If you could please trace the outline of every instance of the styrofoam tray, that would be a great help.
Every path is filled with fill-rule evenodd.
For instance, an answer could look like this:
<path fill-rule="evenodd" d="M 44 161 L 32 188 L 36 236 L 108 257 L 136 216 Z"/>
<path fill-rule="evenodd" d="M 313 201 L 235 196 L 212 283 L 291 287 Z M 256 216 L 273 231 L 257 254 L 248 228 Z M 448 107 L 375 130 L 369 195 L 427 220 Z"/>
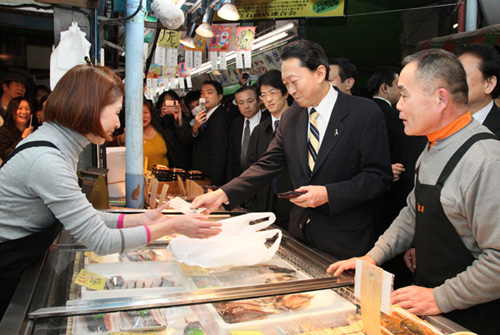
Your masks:
<path fill-rule="evenodd" d="M 167 277 L 175 282 L 175 286 L 170 287 L 148 288 L 122 289 L 91 291 L 87 290 L 86 287 L 82 287 L 82 299 L 99 299 L 117 297 L 142 296 L 146 295 L 185 291 L 191 289 L 185 286 L 190 284 L 182 274 L 177 264 L 173 262 L 145 262 L 139 263 L 120 263 L 102 264 L 96 263 L 86 264 L 85 269 L 91 272 L 99 274 L 108 278 L 115 276 L 122 276 L 125 280 L 140 279 L 151 279 L 163 277 Z"/>
<path fill-rule="evenodd" d="M 270 314 L 266 319 L 260 320 L 254 320 L 236 323 L 226 323 L 219 314 L 213 304 L 199 305 L 193 308 L 199 319 L 203 321 L 212 334 L 228 334 L 232 331 L 242 330 L 247 331 L 259 331 L 265 334 L 271 334 L 276 332 L 276 325 L 291 322 L 296 319 L 311 316 L 322 322 L 326 322 L 333 318 L 344 318 L 349 314 L 355 314 L 356 308 L 354 305 L 347 301 L 331 290 L 321 290 L 307 293 L 314 295 L 310 306 L 292 311 L 280 311 L 275 314 Z"/>

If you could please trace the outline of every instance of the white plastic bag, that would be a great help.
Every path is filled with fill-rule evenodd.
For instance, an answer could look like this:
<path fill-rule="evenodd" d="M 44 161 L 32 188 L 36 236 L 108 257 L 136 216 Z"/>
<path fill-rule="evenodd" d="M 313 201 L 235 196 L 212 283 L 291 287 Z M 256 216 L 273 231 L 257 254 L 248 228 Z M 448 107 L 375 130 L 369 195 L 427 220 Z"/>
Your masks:
<path fill-rule="evenodd" d="M 85 64 L 85 56 L 89 57 L 89 53 L 91 44 L 85 37 L 85 33 L 81 31 L 76 22 L 73 22 L 67 31 L 61 32 L 61 37 L 58 45 L 51 54 L 50 65 L 50 84 L 52 91 L 60 79 L 66 72 L 76 65 Z"/>
<path fill-rule="evenodd" d="M 280 229 L 275 229 L 260 231 L 259 230 L 266 228 L 274 222 L 276 218 L 272 212 L 265 213 L 251 213 L 234 217 L 220 221 L 222 224 L 222 232 L 218 235 L 214 237 L 206 239 L 197 239 L 180 236 L 172 240 L 169 244 L 168 248 L 176 260 L 191 266 L 199 266 L 205 268 L 245 266 L 249 266 L 268 261 L 273 257 L 279 247 L 282 237 L 282 233 Z M 274 237 L 274 236 L 279 235 L 271 247 L 267 248 L 265 244 L 267 239 Z M 250 225 L 250 221 L 253 221 L 267 218 L 267 220 L 256 224 Z"/>

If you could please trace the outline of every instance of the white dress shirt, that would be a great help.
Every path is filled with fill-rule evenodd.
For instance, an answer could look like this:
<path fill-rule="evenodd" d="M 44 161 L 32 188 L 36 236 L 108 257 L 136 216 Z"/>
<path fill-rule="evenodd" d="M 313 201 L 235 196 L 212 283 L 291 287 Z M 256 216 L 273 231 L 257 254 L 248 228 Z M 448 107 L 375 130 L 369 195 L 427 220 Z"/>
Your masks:
<path fill-rule="evenodd" d="M 317 121 L 318 129 L 320 135 L 319 142 L 319 147 L 321 147 L 322 141 L 325 135 L 326 131 L 333 108 L 336 102 L 338 96 L 338 92 L 330 85 L 330 89 L 327 94 L 319 104 L 318 106 L 314 106 L 308 107 L 308 120 L 309 120 L 310 110 L 314 107 L 318 113 Z M 308 123 L 308 139 L 310 135 L 310 120 Z"/>
<path fill-rule="evenodd" d="M 490 103 L 485 106 L 485 107 L 473 114 L 472 113 L 473 118 L 482 124 L 483 124 L 488 115 L 490 111 L 493 106 L 494 101 L 492 100 L 491 99 Z"/>

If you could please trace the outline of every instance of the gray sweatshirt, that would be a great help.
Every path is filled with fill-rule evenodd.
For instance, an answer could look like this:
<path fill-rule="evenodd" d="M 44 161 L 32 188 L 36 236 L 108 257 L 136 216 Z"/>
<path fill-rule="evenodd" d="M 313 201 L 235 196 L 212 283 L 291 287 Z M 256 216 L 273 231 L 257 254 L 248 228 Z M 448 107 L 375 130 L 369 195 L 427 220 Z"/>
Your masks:
<path fill-rule="evenodd" d="M 447 280 L 441 285 L 433 289 L 433 295 L 438 306 L 444 314 L 456 309 L 463 309 L 500 298 L 500 196 L 498 180 L 500 180 L 500 140 L 483 140 L 473 145 L 462 158 L 444 184 L 441 195 L 441 200 L 445 214 L 458 232 L 465 245 L 476 259 L 465 271 Z M 435 184 L 445 165 L 459 147 L 474 134 L 490 131 L 473 119 L 470 124 L 451 136 L 436 142 L 430 149 L 428 145 L 415 165 L 420 166 L 419 181 L 423 184 Z M 413 189 L 407 199 L 408 206 L 404 208 L 389 228 L 379 239 L 368 255 L 372 257 L 380 264 L 407 250 L 413 243 L 415 228 L 415 194 Z"/>
<path fill-rule="evenodd" d="M 116 230 L 118 214 L 99 212 L 93 208 L 79 187 L 76 172 L 78 156 L 89 142 L 83 135 L 55 123 L 44 123 L 39 129 L 22 141 L 19 145 L 30 141 L 43 140 L 51 142 L 57 146 L 59 150 L 47 147 L 34 147 L 23 150 L 8 162 L 0 171 L 0 242 L 17 239 L 42 230 L 52 224 L 56 218 L 62 223 L 66 230 L 88 248 L 100 255 L 119 252 L 123 249 L 137 248 L 147 243 L 147 231 L 143 226 Z M 121 234 L 123 234 L 123 246 Z"/>

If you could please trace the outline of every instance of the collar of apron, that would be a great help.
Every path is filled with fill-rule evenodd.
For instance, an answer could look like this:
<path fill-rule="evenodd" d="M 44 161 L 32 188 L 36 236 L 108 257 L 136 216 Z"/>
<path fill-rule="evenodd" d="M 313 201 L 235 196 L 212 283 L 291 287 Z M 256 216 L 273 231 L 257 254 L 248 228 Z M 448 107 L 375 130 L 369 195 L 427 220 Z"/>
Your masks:
<path fill-rule="evenodd" d="M 457 119 L 446 126 L 435 132 L 431 134 L 427 135 L 428 141 L 429 139 L 430 144 L 429 148 L 433 146 L 437 140 L 443 139 L 457 132 L 463 128 L 471 122 L 472 116 L 470 112 L 468 112 L 463 115 Z"/>

